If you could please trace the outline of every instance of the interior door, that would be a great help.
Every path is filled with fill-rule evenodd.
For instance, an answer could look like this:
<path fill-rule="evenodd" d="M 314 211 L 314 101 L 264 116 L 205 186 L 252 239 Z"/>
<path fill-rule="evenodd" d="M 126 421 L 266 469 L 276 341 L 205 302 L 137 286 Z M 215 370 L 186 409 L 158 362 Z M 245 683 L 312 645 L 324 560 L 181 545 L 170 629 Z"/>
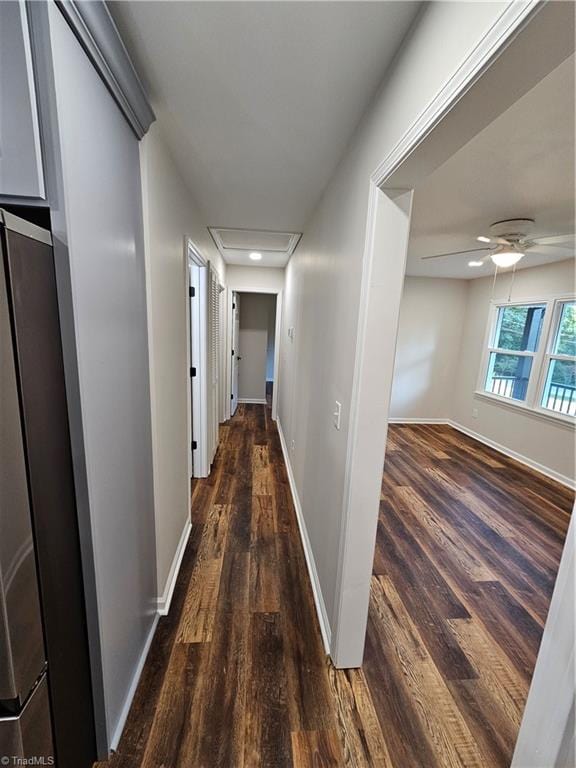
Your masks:
<path fill-rule="evenodd" d="M 190 446 L 191 454 L 190 475 L 194 477 L 194 404 L 194 391 L 192 371 L 193 351 L 193 330 L 194 332 L 193 319 L 194 311 L 193 300 L 195 297 L 195 289 L 193 281 L 192 267 L 188 267 L 188 282 L 189 286 L 188 290 L 189 298 L 189 343 L 190 369 L 190 396 L 191 400 L 190 411 L 191 426 L 190 433 L 192 441 Z"/>
<path fill-rule="evenodd" d="M 231 393 L 231 415 L 234 415 L 238 402 L 238 363 L 240 359 L 239 354 L 239 328 L 240 318 L 239 295 L 237 292 L 232 292 L 232 370 Z"/>

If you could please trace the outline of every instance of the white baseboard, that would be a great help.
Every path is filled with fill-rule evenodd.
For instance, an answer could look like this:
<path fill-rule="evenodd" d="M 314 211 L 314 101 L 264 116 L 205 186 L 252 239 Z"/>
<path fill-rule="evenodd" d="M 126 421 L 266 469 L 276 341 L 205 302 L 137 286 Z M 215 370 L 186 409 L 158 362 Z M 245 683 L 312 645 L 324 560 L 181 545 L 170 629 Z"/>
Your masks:
<path fill-rule="evenodd" d="M 298 524 L 301 539 L 306 561 L 323 642 L 326 654 L 330 655 L 331 631 L 313 554 L 296 486 L 286 443 L 280 421 L 276 422 L 287 472 Z"/>
<path fill-rule="evenodd" d="M 511 449 L 467 428 L 455 421 L 447 419 L 390 418 L 388 423 L 395 424 L 443 424 L 449 426 L 508 457 L 513 459 L 571 489 L 576 489 L 576 481 Z"/>
<path fill-rule="evenodd" d="M 413 417 L 407 418 L 393 417 L 388 420 L 389 423 L 394 424 L 447 424 L 448 422 L 446 418 L 425 418 Z"/>
<path fill-rule="evenodd" d="M 268 403 L 267 402 L 266 398 L 261 399 L 257 398 L 238 398 L 237 402 L 240 404 L 262 404 L 266 405 Z"/>
<path fill-rule="evenodd" d="M 166 582 L 165 587 L 161 596 L 157 598 L 157 608 L 159 615 L 163 616 L 168 614 L 179 571 L 191 530 L 191 520 L 188 518 L 181 535 Z"/>
<path fill-rule="evenodd" d="M 447 424 L 457 430 L 507 456 L 556 481 L 563 485 L 572 489 L 576 489 L 576 481 L 541 464 L 517 452 L 463 426 L 458 423 L 451 420 L 447 420 Z"/>
<path fill-rule="evenodd" d="M 162 596 L 156 599 L 157 611 L 145 643 L 136 668 L 119 718 L 110 742 L 110 749 L 115 750 L 118 746 L 141 675 L 156 629 L 160 616 L 168 614 L 182 560 L 191 531 L 191 520 L 188 519 L 184 527 L 170 570 Z"/>
<path fill-rule="evenodd" d="M 137 665 L 119 718 L 111 738 L 110 746 L 110 750 L 116 750 L 118 746 L 132 703 L 142 672 L 155 633 L 159 618 L 159 615 L 156 613 Z"/>

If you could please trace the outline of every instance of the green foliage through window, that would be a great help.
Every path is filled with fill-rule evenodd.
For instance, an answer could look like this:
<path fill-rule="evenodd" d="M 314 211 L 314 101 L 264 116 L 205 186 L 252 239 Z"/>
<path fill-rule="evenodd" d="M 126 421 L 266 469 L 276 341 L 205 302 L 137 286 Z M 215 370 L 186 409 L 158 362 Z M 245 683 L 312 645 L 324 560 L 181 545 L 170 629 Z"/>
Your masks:
<path fill-rule="evenodd" d="M 557 335 L 555 341 L 554 354 L 565 355 L 576 356 L 576 302 L 566 302 L 563 306 Z"/>
<path fill-rule="evenodd" d="M 496 347 L 514 351 L 530 351 L 534 352 L 537 348 L 542 328 L 545 312 L 545 305 L 528 306 L 523 304 L 518 306 L 508 306 L 500 308 L 498 317 Z"/>

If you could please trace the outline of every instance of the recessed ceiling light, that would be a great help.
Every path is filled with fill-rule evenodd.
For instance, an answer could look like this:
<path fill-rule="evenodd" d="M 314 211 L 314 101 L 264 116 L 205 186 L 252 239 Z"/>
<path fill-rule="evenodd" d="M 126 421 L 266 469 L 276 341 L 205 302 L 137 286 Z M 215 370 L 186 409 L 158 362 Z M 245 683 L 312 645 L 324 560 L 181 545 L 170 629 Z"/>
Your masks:
<path fill-rule="evenodd" d="M 475 239 L 477 239 L 477 241 L 485 243 L 490 243 L 491 241 L 492 240 L 488 237 L 484 236 L 479 236 Z"/>
<path fill-rule="evenodd" d="M 249 257 L 251 260 L 258 261 L 262 259 L 262 254 L 259 252 L 253 252 L 249 254 Z"/>
<path fill-rule="evenodd" d="M 471 267 L 480 267 L 483 265 L 483 261 L 479 261 L 473 260 L 468 262 L 468 266 Z"/>

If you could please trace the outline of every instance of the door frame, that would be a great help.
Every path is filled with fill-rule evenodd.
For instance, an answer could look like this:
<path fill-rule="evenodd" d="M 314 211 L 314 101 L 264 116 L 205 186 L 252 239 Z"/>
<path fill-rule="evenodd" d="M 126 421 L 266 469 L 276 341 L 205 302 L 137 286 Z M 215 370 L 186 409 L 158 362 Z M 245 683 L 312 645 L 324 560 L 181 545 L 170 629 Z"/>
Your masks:
<path fill-rule="evenodd" d="M 238 330 L 238 337 L 236 345 L 234 343 L 236 313 L 238 313 L 238 326 L 239 324 L 239 309 L 238 304 L 239 300 L 238 295 L 238 291 L 232 290 L 231 295 L 230 310 L 231 314 L 230 329 L 231 327 L 230 344 L 230 379 L 229 383 L 230 387 L 230 395 L 229 399 L 230 417 L 232 417 L 236 411 L 238 404 L 238 396 L 236 399 L 236 407 L 233 414 L 232 407 L 234 400 L 234 359 L 238 356 L 234 353 L 239 349 L 239 327 Z M 239 381 L 238 361 L 236 367 L 238 378 Z"/>
<path fill-rule="evenodd" d="M 389 345 L 381 342 L 383 317 L 393 332 L 397 325 L 402 284 L 397 282 L 395 268 L 406 259 L 402 242 L 409 232 L 408 196 L 430 174 L 482 130 L 561 62 L 568 44 L 564 38 L 536 59 L 529 55 L 537 41 L 554 33 L 561 22 L 572 29 L 562 14 L 570 14 L 568 3 L 509 2 L 496 21 L 458 69 L 447 81 L 387 155 L 374 169 L 367 179 L 368 206 L 362 267 L 361 294 L 345 473 L 335 610 L 330 647 L 332 660 L 337 667 L 358 667 L 362 664 L 369 603 L 370 580 L 379 507 L 379 491 L 384 460 L 390 389 L 393 375 L 393 358 L 389 359 Z M 386 269 L 393 269 L 389 292 L 384 296 L 381 289 L 391 279 Z M 396 306 L 392 315 L 385 305 Z M 391 237 L 395 246 L 388 247 Z"/>
<path fill-rule="evenodd" d="M 208 262 L 191 238 L 187 237 L 185 258 L 186 272 L 185 289 L 186 293 L 187 359 L 186 373 L 187 377 L 188 406 L 187 411 L 188 435 L 189 477 L 203 478 L 208 476 L 210 471 L 210 462 L 208 454 L 208 327 L 207 295 L 208 283 Z M 189 287 L 194 287 L 195 296 L 190 298 Z M 194 366 L 197 375 L 191 376 L 191 370 Z M 191 448 L 194 440 L 197 448 Z"/>
<path fill-rule="evenodd" d="M 530 55 L 537 41 L 551 36 L 565 13 L 572 13 L 568 4 L 532 1 L 508 3 L 495 23 L 373 172 L 367 180 L 368 209 L 362 267 L 361 295 L 345 474 L 334 622 L 329 652 L 336 668 L 361 667 L 363 660 L 380 493 L 394 359 L 402 285 L 406 247 L 409 234 L 412 195 L 416 186 L 561 62 L 567 38 L 543 52 L 538 59 Z M 560 612 L 552 609 L 565 598 L 568 580 L 564 579 L 555 594 L 536 664 L 534 680 L 555 675 L 565 702 L 570 702 L 573 689 L 570 661 L 543 654 L 548 648 L 547 638 L 560 633 Z M 546 741 L 546 698 L 532 685 L 525 712 L 530 714 L 530 728 L 522 724 L 512 766 L 518 765 L 519 755 L 537 758 L 534 747 L 526 749 L 531 730 L 532 745 Z M 567 706 L 556 715 L 563 721 L 555 738 L 557 748 L 571 714 Z M 568 540 L 560 567 L 565 573 L 574 555 Z M 382 322 L 391 329 L 392 340 L 382 346 Z M 574 25 L 566 18 L 563 25 L 572 31 Z"/>
<path fill-rule="evenodd" d="M 283 289 L 274 290 L 261 287 L 245 287 L 237 288 L 229 283 L 226 287 L 226 342 L 225 346 L 226 362 L 226 402 L 225 417 L 228 421 L 231 417 L 231 390 L 232 368 L 231 356 L 232 346 L 232 319 L 233 315 L 232 308 L 232 292 L 241 294 L 250 293 L 276 295 L 275 341 L 274 356 L 274 379 L 272 403 L 272 420 L 277 421 L 278 399 L 278 394 L 280 387 L 279 377 L 280 371 L 279 358 L 282 323 Z"/>

